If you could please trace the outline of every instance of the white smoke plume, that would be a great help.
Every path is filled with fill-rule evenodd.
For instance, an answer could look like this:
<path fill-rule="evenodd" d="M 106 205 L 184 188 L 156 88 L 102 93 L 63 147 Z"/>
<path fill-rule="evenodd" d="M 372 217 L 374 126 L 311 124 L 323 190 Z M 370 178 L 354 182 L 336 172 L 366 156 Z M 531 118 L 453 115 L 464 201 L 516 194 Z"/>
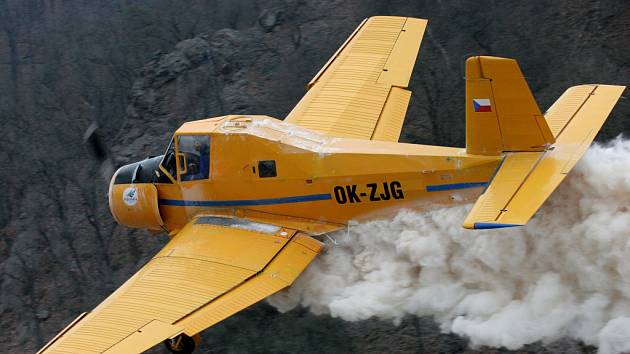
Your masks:
<path fill-rule="evenodd" d="M 269 301 L 282 312 L 301 305 L 318 314 L 325 314 L 351 321 L 375 317 L 396 322 L 406 315 L 433 316 L 444 331 L 467 337 L 473 347 L 483 345 L 513 349 L 538 341 L 548 343 L 562 337 L 570 337 L 598 347 L 600 354 L 630 352 L 630 141 L 619 138 L 609 144 L 593 146 L 529 224 L 522 228 L 470 231 L 460 227 L 471 205 L 446 208 L 422 213 L 402 212 L 392 220 L 370 222 L 333 235 L 339 244 L 333 245 L 311 265 L 289 290 L 273 296 Z"/>

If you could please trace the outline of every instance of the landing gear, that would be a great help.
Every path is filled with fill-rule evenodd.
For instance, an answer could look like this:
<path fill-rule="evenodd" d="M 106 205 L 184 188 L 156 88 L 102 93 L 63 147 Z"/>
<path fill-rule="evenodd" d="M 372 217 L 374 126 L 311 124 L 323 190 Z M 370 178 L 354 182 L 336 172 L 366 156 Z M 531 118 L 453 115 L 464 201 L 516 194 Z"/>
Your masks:
<path fill-rule="evenodd" d="M 163 342 L 169 352 L 179 354 L 191 354 L 194 350 L 200 340 L 200 336 L 198 334 L 191 337 L 183 333 L 171 339 L 167 339 Z"/>

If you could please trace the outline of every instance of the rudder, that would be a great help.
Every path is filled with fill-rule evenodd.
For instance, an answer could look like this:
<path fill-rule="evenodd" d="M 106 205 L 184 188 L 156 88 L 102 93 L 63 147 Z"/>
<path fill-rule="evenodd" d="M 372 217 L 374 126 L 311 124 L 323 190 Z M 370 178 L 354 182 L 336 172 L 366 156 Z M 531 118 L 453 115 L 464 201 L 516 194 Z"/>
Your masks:
<path fill-rule="evenodd" d="M 483 56 L 478 56 L 467 59 L 466 64 L 466 146 L 468 154 L 489 155 L 499 155 L 503 152 L 532 151 L 542 151 L 549 145 L 554 143 L 554 138 L 530 90 L 516 61 L 512 59 Z"/>

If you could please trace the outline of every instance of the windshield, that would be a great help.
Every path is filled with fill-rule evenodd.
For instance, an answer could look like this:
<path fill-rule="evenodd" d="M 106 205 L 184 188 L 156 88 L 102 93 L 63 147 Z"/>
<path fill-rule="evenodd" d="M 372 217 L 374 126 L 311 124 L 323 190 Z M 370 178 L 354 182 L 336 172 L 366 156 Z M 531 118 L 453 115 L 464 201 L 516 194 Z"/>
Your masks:
<path fill-rule="evenodd" d="M 180 173 L 180 177 L 182 181 L 190 181 L 195 180 L 208 179 L 209 175 L 210 151 L 210 138 L 206 135 L 182 135 L 178 137 L 178 149 L 180 165 L 179 167 Z"/>
<path fill-rule="evenodd" d="M 165 154 L 160 164 L 163 169 L 169 173 L 171 177 L 176 175 L 176 160 L 175 155 L 174 144 L 173 139 L 169 145 Z M 167 176 L 160 170 L 158 173 L 158 182 L 163 183 L 172 183 L 171 179 Z"/>

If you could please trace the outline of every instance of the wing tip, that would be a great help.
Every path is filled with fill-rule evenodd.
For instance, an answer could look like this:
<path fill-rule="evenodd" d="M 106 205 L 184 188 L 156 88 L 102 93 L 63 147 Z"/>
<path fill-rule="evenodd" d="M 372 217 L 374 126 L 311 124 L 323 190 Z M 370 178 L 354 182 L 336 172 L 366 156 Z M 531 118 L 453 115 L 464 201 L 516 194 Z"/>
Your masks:
<path fill-rule="evenodd" d="M 480 222 L 476 222 L 474 223 L 465 223 L 463 226 L 464 228 L 474 230 L 491 229 L 506 228 L 522 226 L 524 225 L 520 224 L 506 224 L 498 223 Z"/>
<path fill-rule="evenodd" d="M 365 19 L 365 20 L 376 19 L 385 19 L 383 20 L 392 19 L 410 19 L 415 20 L 424 21 L 428 22 L 428 19 L 421 18 L 408 16 L 393 16 L 381 15 L 378 15 L 374 16 L 370 16 L 366 18 Z"/>

